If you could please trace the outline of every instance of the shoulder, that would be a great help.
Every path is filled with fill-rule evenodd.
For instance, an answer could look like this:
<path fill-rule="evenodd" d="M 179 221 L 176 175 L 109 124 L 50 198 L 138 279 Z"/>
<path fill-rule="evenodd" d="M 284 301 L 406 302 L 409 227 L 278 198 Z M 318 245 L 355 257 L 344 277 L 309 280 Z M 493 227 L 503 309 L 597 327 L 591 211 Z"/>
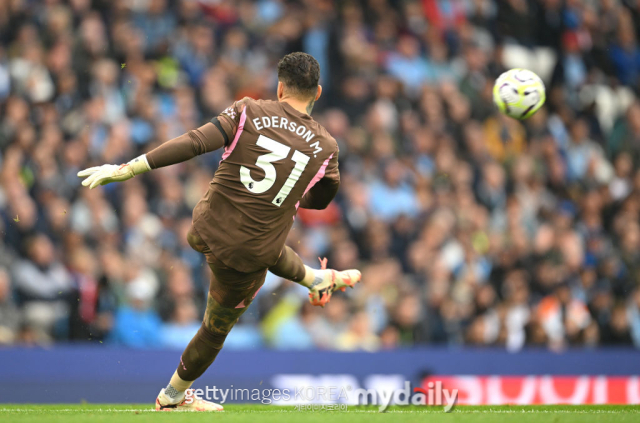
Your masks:
<path fill-rule="evenodd" d="M 243 99 L 237 100 L 223 111 L 222 113 L 224 114 L 228 114 L 233 111 L 240 112 L 246 107 L 251 105 L 255 103 L 257 101 L 249 97 L 244 97 Z"/>
<path fill-rule="evenodd" d="M 249 97 L 245 97 L 237 101 L 238 104 L 255 107 L 263 107 L 261 108 L 270 107 L 278 107 L 280 103 L 278 101 L 261 99 L 256 99 Z"/>
<path fill-rule="evenodd" d="M 240 119 L 242 114 L 253 104 L 255 103 L 255 100 L 249 97 L 245 97 L 236 101 L 231 105 L 225 109 L 220 113 L 220 116 L 228 118 L 237 124 Z"/>
<path fill-rule="evenodd" d="M 262 100 L 256 100 L 250 97 L 245 96 L 245 97 L 237 101 L 236 104 L 240 105 L 247 106 L 255 104 Z"/>
<path fill-rule="evenodd" d="M 257 99 L 249 99 L 251 103 L 250 104 L 254 107 L 261 110 L 266 110 L 272 113 L 280 113 L 282 110 L 282 106 L 280 102 L 273 100 Z"/>
<path fill-rule="evenodd" d="M 280 112 L 281 106 L 279 102 L 271 100 L 255 99 L 248 97 L 244 97 L 234 103 L 233 107 L 238 114 L 242 113 L 244 111 L 251 112 L 251 114 L 259 114 L 270 113 L 275 114 Z"/>
<path fill-rule="evenodd" d="M 324 141 L 326 146 L 332 151 L 338 151 L 338 144 L 335 138 L 328 132 L 324 126 L 319 123 L 314 119 L 313 120 L 317 128 L 317 135 L 321 136 Z"/>

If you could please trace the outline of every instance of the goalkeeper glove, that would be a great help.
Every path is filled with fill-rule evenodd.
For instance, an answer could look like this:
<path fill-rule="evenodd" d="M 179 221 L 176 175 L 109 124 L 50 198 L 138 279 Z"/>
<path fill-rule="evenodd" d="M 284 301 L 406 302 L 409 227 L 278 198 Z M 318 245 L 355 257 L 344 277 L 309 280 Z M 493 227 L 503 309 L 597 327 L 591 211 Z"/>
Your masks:
<path fill-rule="evenodd" d="M 150 171 L 151 168 L 147 160 L 146 155 L 142 155 L 125 164 L 117 165 L 106 164 L 101 166 L 92 167 L 78 172 L 77 176 L 83 178 L 87 178 L 82 181 L 82 186 L 88 186 L 92 189 L 99 185 L 105 185 L 112 182 L 121 182 L 132 178 L 137 175 Z"/>

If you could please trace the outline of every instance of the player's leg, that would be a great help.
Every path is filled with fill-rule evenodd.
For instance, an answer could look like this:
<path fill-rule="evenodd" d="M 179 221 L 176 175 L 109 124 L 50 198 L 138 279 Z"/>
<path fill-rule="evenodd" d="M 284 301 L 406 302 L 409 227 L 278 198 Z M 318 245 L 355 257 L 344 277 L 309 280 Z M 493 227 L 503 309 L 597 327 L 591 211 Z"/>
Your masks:
<path fill-rule="evenodd" d="M 202 326 L 186 348 L 181 357 L 177 369 L 174 373 L 168 386 L 162 390 L 157 399 L 157 409 L 176 408 L 176 406 L 185 407 L 199 411 L 213 411 L 223 409 L 219 405 L 194 397 L 186 396 L 186 390 L 190 388 L 194 381 L 199 378 L 214 361 L 221 349 L 227 336 L 241 315 L 246 311 L 266 277 L 266 270 L 252 274 L 244 274 L 229 284 L 228 271 L 211 266 L 213 270 L 207 304 Z M 184 404 L 185 398 L 194 402 L 194 404 Z"/>
<path fill-rule="evenodd" d="M 203 324 L 183 352 L 178 366 L 166 388 L 160 392 L 157 401 L 157 409 L 174 408 L 178 406 L 191 408 L 197 411 L 218 411 L 223 409 L 219 405 L 193 396 L 189 396 L 187 391 L 191 386 L 206 370 L 214 361 L 221 349 L 228 334 L 246 308 L 236 309 L 225 307 L 218 303 L 209 292 Z"/>
<path fill-rule="evenodd" d="M 247 310 L 253 299 L 264 282 L 266 275 L 266 269 L 251 273 L 243 273 L 221 266 L 212 265 L 212 274 L 203 324 L 196 335 L 187 347 L 181 358 L 177 371 L 178 376 L 184 381 L 194 381 L 201 376 L 208 367 L 212 364 L 222 347 L 227 336 L 241 315 Z"/>
<path fill-rule="evenodd" d="M 330 300 L 332 293 L 339 289 L 344 291 L 346 287 L 352 287 L 360 281 L 361 276 L 360 271 L 353 269 L 342 271 L 338 271 L 331 269 L 326 269 L 326 259 L 321 260 L 321 269 L 314 269 L 308 266 L 304 265 L 300 257 L 290 247 L 285 246 L 278 260 L 275 265 L 268 269 L 277 276 L 294 281 L 308 288 L 310 292 L 309 294 L 310 302 L 314 305 L 324 306 Z"/>
<path fill-rule="evenodd" d="M 178 366 L 167 387 L 161 390 L 156 401 L 156 410 L 169 410 L 182 409 L 196 411 L 214 411 L 223 409 L 220 405 L 212 403 L 188 394 L 188 390 L 196 379 L 200 377 L 213 362 L 221 349 L 227 336 L 239 318 L 247 309 L 260 288 L 264 282 L 266 275 L 266 269 L 251 273 L 242 273 L 227 267 L 216 259 L 193 230 L 189 235 L 189 242 L 195 249 L 204 253 L 212 271 L 206 310 L 202 326 L 186 348 L 182 355 Z"/>

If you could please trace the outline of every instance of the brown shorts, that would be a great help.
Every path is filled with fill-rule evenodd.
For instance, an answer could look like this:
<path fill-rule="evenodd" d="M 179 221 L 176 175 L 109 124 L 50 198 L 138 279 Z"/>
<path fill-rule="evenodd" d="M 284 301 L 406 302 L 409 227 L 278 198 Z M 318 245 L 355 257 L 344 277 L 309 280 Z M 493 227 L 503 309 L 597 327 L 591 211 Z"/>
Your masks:
<path fill-rule="evenodd" d="M 205 255 L 208 264 L 212 271 L 209 292 L 218 303 L 225 307 L 234 308 L 247 308 L 266 280 L 267 268 L 255 272 L 247 273 L 240 272 L 227 266 L 215 257 L 208 246 L 199 235 L 193 226 L 192 226 L 187 236 L 187 240 L 193 249 Z"/>

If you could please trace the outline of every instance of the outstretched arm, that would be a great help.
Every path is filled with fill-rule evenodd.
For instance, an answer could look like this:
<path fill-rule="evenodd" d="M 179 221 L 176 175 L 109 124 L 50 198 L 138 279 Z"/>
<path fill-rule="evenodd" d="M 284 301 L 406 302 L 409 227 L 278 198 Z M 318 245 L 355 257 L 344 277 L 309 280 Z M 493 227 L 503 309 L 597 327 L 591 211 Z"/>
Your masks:
<path fill-rule="evenodd" d="M 164 143 L 150 152 L 136 158 L 125 164 L 119 165 L 108 164 L 83 170 L 78 173 L 78 177 L 87 177 L 82 183 L 83 186 L 88 186 L 92 189 L 100 185 L 105 185 L 112 182 L 121 182 L 154 169 L 186 161 L 194 157 L 223 147 L 225 140 L 221 131 L 211 122 Z"/>
<path fill-rule="evenodd" d="M 229 145 L 237 129 L 239 117 L 244 108 L 243 100 L 235 103 L 205 125 L 164 143 L 150 152 L 121 165 L 106 164 L 101 166 L 92 167 L 78 172 L 78 176 L 86 179 L 82 181 L 82 185 L 92 189 L 100 185 L 105 185 L 112 182 L 122 182 L 153 169 L 159 168 L 186 161 L 194 157 Z"/>
<path fill-rule="evenodd" d="M 150 169 L 155 169 L 186 161 L 200 155 L 219 149 L 225 145 L 225 141 L 222 134 L 212 122 L 205 125 L 164 143 L 150 152 L 146 154 Z"/>

